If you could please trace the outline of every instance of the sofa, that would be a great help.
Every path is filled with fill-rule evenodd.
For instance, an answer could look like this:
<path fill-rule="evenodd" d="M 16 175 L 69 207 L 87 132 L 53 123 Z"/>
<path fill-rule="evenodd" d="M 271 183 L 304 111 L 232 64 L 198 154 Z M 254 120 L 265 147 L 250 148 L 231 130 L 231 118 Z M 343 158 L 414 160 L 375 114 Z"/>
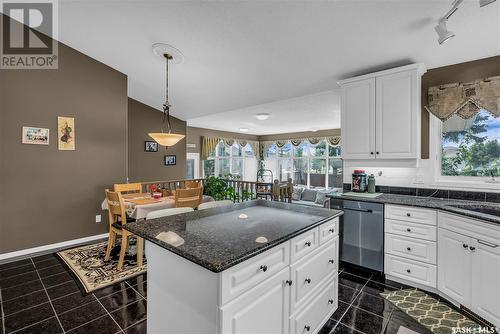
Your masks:
<path fill-rule="evenodd" d="M 327 195 L 338 191 L 338 189 L 309 189 L 302 187 L 294 186 L 292 194 L 292 203 L 297 204 L 326 208 L 330 208 L 330 199 Z"/>

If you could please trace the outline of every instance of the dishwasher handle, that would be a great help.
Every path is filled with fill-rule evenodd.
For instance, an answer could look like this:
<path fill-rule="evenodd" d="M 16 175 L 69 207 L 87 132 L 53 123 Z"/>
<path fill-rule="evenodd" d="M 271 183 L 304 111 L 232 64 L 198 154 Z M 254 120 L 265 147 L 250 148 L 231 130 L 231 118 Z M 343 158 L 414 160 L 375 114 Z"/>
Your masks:
<path fill-rule="evenodd" d="M 362 212 L 371 213 L 374 211 L 371 209 L 367 209 L 351 208 L 344 208 L 341 210 L 346 210 L 355 211 Z"/>

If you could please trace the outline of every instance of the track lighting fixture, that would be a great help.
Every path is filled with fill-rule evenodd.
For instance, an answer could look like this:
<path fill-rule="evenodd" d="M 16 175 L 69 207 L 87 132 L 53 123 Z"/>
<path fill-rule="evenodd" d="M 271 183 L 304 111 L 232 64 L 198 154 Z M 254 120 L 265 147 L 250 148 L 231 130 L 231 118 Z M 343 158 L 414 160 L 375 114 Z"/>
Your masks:
<path fill-rule="evenodd" d="M 479 0 L 479 3 L 480 7 L 483 7 L 488 5 L 496 1 L 497 0 Z"/>
<path fill-rule="evenodd" d="M 456 35 L 452 32 L 448 30 L 446 25 L 449 18 L 458 10 L 460 5 L 462 4 L 464 0 L 454 0 L 452 4 L 451 8 L 438 22 L 437 26 L 434 28 L 438 35 L 438 40 L 439 44 L 443 44 Z M 479 0 L 479 6 L 482 7 L 486 6 L 496 1 L 497 0 Z"/>
<path fill-rule="evenodd" d="M 453 37 L 455 36 L 455 34 L 447 29 L 446 24 L 447 20 L 441 20 L 435 28 L 434 28 L 438 35 L 438 41 L 440 45 L 448 41 Z"/>

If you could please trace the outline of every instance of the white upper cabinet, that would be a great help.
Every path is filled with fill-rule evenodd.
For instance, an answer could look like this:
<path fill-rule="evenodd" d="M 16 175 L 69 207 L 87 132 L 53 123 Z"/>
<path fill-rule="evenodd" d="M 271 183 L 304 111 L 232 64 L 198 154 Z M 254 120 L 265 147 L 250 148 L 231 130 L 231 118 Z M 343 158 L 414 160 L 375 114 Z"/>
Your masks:
<path fill-rule="evenodd" d="M 421 77 L 426 70 L 424 64 L 415 64 L 344 80 L 339 83 L 342 88 L 341 120 L 342 150 L 343 159 L 384 159 L 388 160 L 401 159 L 418 159 L 420 152 L 420 119 Z"/>
<path fill-rule="evenodd" d="M 375 79 L 371 78 L 365 80 L 357 81 L 343 86 L 341 99 L 342 103 L 341 108 L 341 113 L 342 157 L 345 159 L 374 159 L 375 148 Z M 351 129 L 345 131 L 342 129 Z"/>

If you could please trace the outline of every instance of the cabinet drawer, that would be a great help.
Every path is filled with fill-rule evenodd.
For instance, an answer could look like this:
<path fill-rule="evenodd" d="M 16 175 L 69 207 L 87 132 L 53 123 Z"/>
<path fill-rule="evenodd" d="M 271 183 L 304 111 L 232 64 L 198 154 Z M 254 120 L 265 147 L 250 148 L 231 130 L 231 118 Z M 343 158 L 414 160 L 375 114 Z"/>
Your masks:
<path fill-rule="evenodd" d="M 282 269 L 289 265 L 290 261 L 290 254 L 289 243 L 285 242 L 255 257 L 241 263 L 221 273 L 221 304 L 225 303 L 280 271 Z"/>
<path fill-rule="evenodd" d="M 411 207 L 395 205 L 385 205 L 385 218 L 405 221 L 408 222 L 418 223 L 432 225 L 437 226 L 437 214 L 436 210 Z"/>
<path fill-rule="evenodd" d="M 315 252 L 302 259 L 302 260 L 291 266 L 291 277 L 292 281 L 291 292 L 291 304 L 290 308 L 292 313 L 299 308 L 300 308 L 302 303 L 308 298 L 310 293 L 330 275 L 338 271 L 338 236 L 332 240 L 323 245 Z"/>
<path fill-rule="evenodd" d="M 338 307 L 338 294 L 337 277 L 336 275 L 317 291 L 320 292 L 299 312 L 290 318 L 290 333 L 298 334 L 311 333 L 316 333 L 324 323 Z"/>
<path fill-rule="evenodd" d="M 385 232 L 394 234 L 427 240 L 432 241 L 437 241 L 437 228 L 434 226 L 417 223 L 396 220 L 390 219 L 385 219 Z"/>
<path fill-rule="evenodd" d="M 428 264 L 387 254 L 385 254 L 385 274 L 404 279 L 430 287 L 436 287 L 437 275 L 436 265 Z"/>
<path fill-rule="evenodd" d="M 396 256 L 400 256 L 415 260 L 422 261 L 431 264 L 436 264 L 437 252 L 436 242 L 432 241 L 422 240 L 385 233 L 385 252 Z"/>
<path fill-rule="evenodd" d="M 290 241 L 291 253 L 291 261 L 292 263 L 310 253 L 314 250 L 319 246 L 319 228 L 317 227 L 294 238 Z"/>
<path fill-rule="evenodd" d="M 329 240 L 333 239 L 338 235 L 339 219 L 340 218 L 336 218 L 319 226 L 319 241 L 320 245 L 323 244 Z"/>

